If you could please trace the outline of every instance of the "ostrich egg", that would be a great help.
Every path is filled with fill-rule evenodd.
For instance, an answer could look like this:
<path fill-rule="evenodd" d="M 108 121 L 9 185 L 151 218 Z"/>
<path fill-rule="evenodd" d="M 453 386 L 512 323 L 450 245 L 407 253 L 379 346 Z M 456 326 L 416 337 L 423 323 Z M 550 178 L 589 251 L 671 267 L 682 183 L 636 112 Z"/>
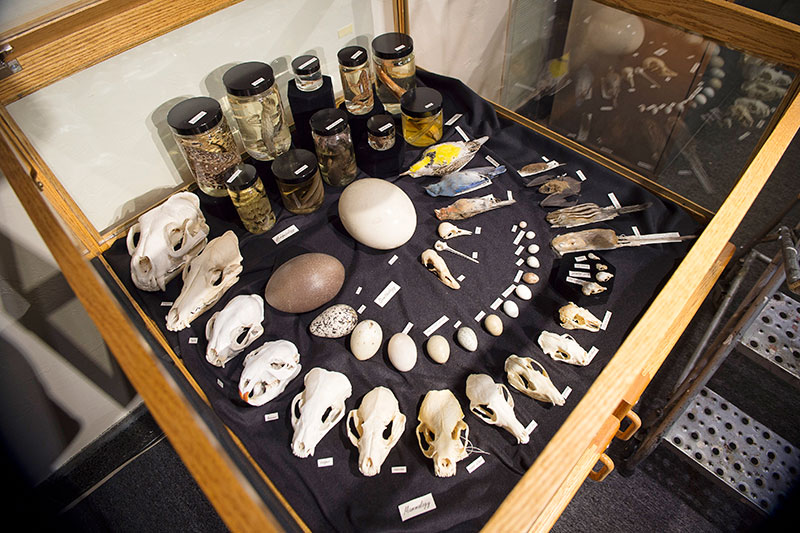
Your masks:
<path fill-rule="evenodd" d="M 348 185 L 341 194 L 338 204 L 338 212 L 342 223 L 348 233 L 357 241 L 369 247 L 381 250 L 387 250 L 399 247 L 407 242 L 415 233 L 417 218 L 415 209 L 411 200 L 402 189 L 390 182 L 374 178 L 363 178 Z"/>

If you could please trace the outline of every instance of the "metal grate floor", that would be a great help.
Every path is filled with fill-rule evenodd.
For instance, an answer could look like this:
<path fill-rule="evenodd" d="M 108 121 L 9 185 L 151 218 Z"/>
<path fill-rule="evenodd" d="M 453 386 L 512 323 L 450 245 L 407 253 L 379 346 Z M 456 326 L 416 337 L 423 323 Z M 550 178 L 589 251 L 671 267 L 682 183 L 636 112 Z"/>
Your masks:
<path fill-rule="evenodd" d="M 796 379 L 800 379 L 800 303 L 780 292 L 776 292 L 766 303 L 756 319 L 744 333 L 739 342 L 749 350 L 748 354 L 763 358 L 761 362 L 769 362 L 772 369 L 781 369 Z"/>
<path fill-rule="evenodd" d="M 753 419 L 710 389 L 705 388 L 700 391 L 680 418 L 665 436 L 665 440 L 704 468 L 713 475 L 765 512 L 772 513 L 788 495 L 794 481 L 800 473 L 800 451 L 785 440 Z"/>

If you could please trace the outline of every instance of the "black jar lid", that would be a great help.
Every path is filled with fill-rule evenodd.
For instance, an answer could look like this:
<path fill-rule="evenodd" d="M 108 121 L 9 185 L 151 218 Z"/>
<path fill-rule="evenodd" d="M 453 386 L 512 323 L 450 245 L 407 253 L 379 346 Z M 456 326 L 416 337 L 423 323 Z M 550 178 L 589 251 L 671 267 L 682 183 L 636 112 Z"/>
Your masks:
<path fill-rule="evenodd" d="M 245 62 L 230 68 L 224 74 L 222 79 L 228 93 L 235 96 L 251 96 L 259 94 L 271 88 L 274 83 L 274 75 L 273 70 L 268 64 L 261 62 Z"/>
<path fill-rule="evenodd" d="M 300 75 L 307 75 L 312 74 L 320 70 L 320 63 L 318 58 L 313 55 L 301 55 L 294 59 L 291 63 L 292 68 L 294 73 Z"/>
<path fill-rule="evenodd" d="M 391 32 L 380 35 L 374 38 L 372 42 L 372 47 L 374 55 L 382 59 L 395 59 L 405 57 L 413 52 L 413 39 L 407 34 L 395 32 Z"/>
<path fill-rule="evenodd" d="M 168 125 L 177 133 L 181 135 L 193 135 L 205 132 L 216 126 L 220 122 L 223 117 L 221 106 L 215 99 L 208 97 L 193 97 L 182 101 L 172 107 L 168 113 L 167 118 Z"/>
<path fill-rule="evenodd" d="M 381 114 L 379 115 L 375 115 L 369 118 L 366 124 L 369 134 L 378 137 L 394 135 L 395 131 L 395 127 L 393 117 L 388 114 Z"/>
<path fill-rule="evenodd" d="M 226 180 L 226 186 L 229 190 L 240 191 L 247 189 L 253 186 L 258 179 L 257 169 L 253 165 L 247 164 L 240 164 Z"/>
<path fill-rule="evenodd" d="M 408 116 L 418 118 L 422 118 L 432 116 L 439 112 L 442 107 L 442 97 L 440 93 L 434 89 L 426 87 L 417 87 L 406 91 L 401 98 L 401 111 Z"/>
<path fill-rule="evenodd" d="M 338 60 L 341 65 L 348 67 L 357 67 L 367 62 L 368 56 L 366 49 L 360 46 L 354 46 L 356 45 L 343 48 L 337 53 Z"/>
<path fill-rule="evenodd" d="M 311 117 L 309 121 L 312 131 L 320 135 L 327 136 L 336 134 L 342 132 L 348 126 L 347 115 L 345 111 L 337 108 L 327 108 L 316 111 Z"/>
<path fill-rule="evenodd" d="M 274 159 L 272 163 L 271 169 L 277 180 L 284 183 L 296 183 L 305 181 L 313 176 L 317 171 L 318 166 L 316 156 L 310 151 L 303 149 L 290 149 Z"/>

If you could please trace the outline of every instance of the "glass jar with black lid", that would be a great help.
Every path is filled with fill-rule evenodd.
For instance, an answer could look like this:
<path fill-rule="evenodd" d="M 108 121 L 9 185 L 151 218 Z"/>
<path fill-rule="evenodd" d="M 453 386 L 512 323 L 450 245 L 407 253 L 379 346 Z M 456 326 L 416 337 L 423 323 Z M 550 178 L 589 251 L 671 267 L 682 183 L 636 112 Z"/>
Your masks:
<path fill-rule="evenodd" d="M 290 149 L 273 161 L 271 169 L 281 196 L 284 207 L 289 211 L 296 214 L 307 214 L 316 210 L 322 205 L 324 198 L 324 187 L 321 179 L 316 157 L 312 152 L 302 149 Z"/>
<path fill-rule="evenodd" d="M 357 171 L 354 149 L 346 112 L 336 108 L 318 110 L 310 119 L 311 129 L 320 170 L 323 180 L 328 184 L 334 186 L 345 186 L 355 179 Z"/>
<path fill-rule="evenodd" d="M 254 234 L 261 234 L 275 226 L 276 218 L 266 193 L 263 183 L 259 177 L 254 166 L 247 164 L 243 164 L 238 167 L 226 181 L 226 185 L 229 195 L 246 230 Z"/>
<path fill-rule="evenodd" d="M 337 55 L 346 109 L 354 115 L 363 115 L 368 113 L 372 110 L 374 102 L 371 72 L 366 49 L 360 46 L 348 46 L 340 50 Z"/>
<path fill-rule="evenodd" d="M 241 162 L 241 158 L 229 126 L 218 101 L 209 97 L 193 97 L 182 101 L 172 107 L 167 116 L 167 122 L 194 178 L 203 193 L 216 197 L 224 197 L 228 195 L 225 182 Z"/>
<path fill-rule="evenodd" d="M 419 147 L 429 146 L 441 139 L 443 132 L 442 103 L 442 95 L 434 89 L 426 87 L 417 87 L 406 92 L 401 99 L 402 125 L 404 138 L 408 144 Z"/>
<path fill-rule="evenodd" d="M 380 151 L 390 150 L 395 144 L 395 125 L 392 116 L 388 114 L 383 114 L 370 117 L 367 122 L 367 137 L 368 145 L 375 150 Z"/>
<path fill-rule="evenodd" d="M 239 64 L 227 70 L 223 76 L 223 80 L 232 112 L 237 122 L 244 147 L 253 158 L 259 160 L 270 160 L 289 149 L 291 142 L 291 133 L 285 117 L 282 101 L 276 85 L 273 70 L 268 64 L 254 61 Z"/>
<path fill-rule="evenodd" d="M 377 96 L 388 112 L 395 114 L 400 113 L 400 99 L 404 93 L 416 86 L 415 61 L 413 50 L 413 39 L 407 34 L 395 32 L 380 35 L 374 38 L 372 42 L 373 61 L 375 70 Z"/>
<path fill-rule="evenodd" d="M 311 92 L 321 87 L 323 83 L 323 79 L 319 59 L 313 55 L 308 54 L 299 56 L 292 61 L 291 65 L 295 78 L 295 82 L 298 89 L 305 92 Z"/>

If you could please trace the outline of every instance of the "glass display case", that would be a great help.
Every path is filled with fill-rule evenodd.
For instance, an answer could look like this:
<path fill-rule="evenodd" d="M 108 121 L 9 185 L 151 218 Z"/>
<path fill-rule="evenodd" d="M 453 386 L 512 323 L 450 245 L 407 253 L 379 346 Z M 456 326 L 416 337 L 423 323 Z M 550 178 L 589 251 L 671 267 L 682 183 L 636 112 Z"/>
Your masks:
<path fill-rule="evenodd" d="M 0 84 L 0 159 L 4 173 L 126 374 L 213 505 L 231 530 L 482 529 L 489 531 L 547 530 L 587 477 L 600 481 L 615 467 L 604 451 L 613 438 L 630 439 L 640 423 L 633 408 L 733 254 L 730 237 L 800 126 L 796 76 L 799 28 L 733 4 L 696 0 L 665 10 L 649 1 L 515 1 L 508 8 L 505 58 L 500 79 L 482 81 L 499 95 L 495 104 L 457 79 L 426 70 L 425 43 L 413 33 L 422 26 L 405 1 L 267 2 L 82 2 L 5 33 L 0 41 L 11 46 L 3 61 L 18 65 Z M 442 94 L 444 155 L 405 143 L 399 130 L 393 148 L 378 152 L 367 145 L 366 116 L 349 116 L 358 176 L 348 188 L 326 185 L 323 206 L 306 215 L 284 209 L 269 163 L 244 158 L 259 171 L 276 216 L 275 227 L 262 235 L 247 235 L 228 198 L 207 197 L 196 187 L 167 125 L 166 114 L 179 101 L 199 94 L 217 99 L 229 117 L 222 75 L 237 63 L 262 60 L 271 66 L 283 101 L 293 58 L 313 54 L 333 81 L 338 107 L 344 111 L 335 55 L 347 45 L 369 50 L 373 37 L 392 31 L 412 33 L 418 84 Z M 196 195 L 208 244 L 233 240 L 239 252 L 226 255 L 202 294 L 235 276 L 232 286 L 194 310 L 183 328 L 164 320 L 198 272 L 170 277 L 162 291 L 143 291 L 131 277 L 131 259 L 143 218 L 180 193 Z M 207 359 L 213 321 L 236 294 L 265 296 L 264 336 L 226 365 Z M 358 458 L 364 429 L 354 422 L 378 385 L 392 390 L 406 422 L 378 473 Z M 300 354 L 290 378 L 277 378 L 282 391 L 260 406 L 242 388 L 245 353 L 286 340 Z M 293 259 L 312 253 L 327 256 L 312 268 L 295 270 L 283 283 L 306 289 L 320 272 L 330 272 L 333 293 L 309 310 L 282 310 L 267 282 Z M 321 368 L 346 376 L 339 397 L 319 412 L 329 423 L 313 458 L 295 446 L 304 409 Z M 374 319 L 382 328 L 377 357 L 362 361 L 349 336 L 314 333 L 330 304 L 346 304 L 360 325 Z M 558 389 L 547 401 L 526 396 L 513 384 L 511 354 L 531 358 Z M 445 157 L 463 157 L 464 174 L 448 182 L 431 170 Z M 391 158 L 402 163 L 398 174 L 376 181 L 363 169 Z M 456 421 L 424 414 L 430 391 L 453 391 L 433 412 L 455 415 Z M 500 393 L 482 399 L 466 378 L 487 374 Z M 499 406 L 523 427 L 514 432 L 491 426 Z M 448 341 L 449 359 L 426 347 L 435 335 Z M 435 37 L 444 50 L 459 39 L 443 31 Z M 584 272 L 595 276 L 599 289 L 587 289 Z M 555 337 L 578 345 L 551 347 Z M 390 347 L 411 340 L 411 352 Z M 452 434 L 449 444 L 436 441 L 439 434 Z M 266 29 L 264 21 L 289 22 Z"/>

